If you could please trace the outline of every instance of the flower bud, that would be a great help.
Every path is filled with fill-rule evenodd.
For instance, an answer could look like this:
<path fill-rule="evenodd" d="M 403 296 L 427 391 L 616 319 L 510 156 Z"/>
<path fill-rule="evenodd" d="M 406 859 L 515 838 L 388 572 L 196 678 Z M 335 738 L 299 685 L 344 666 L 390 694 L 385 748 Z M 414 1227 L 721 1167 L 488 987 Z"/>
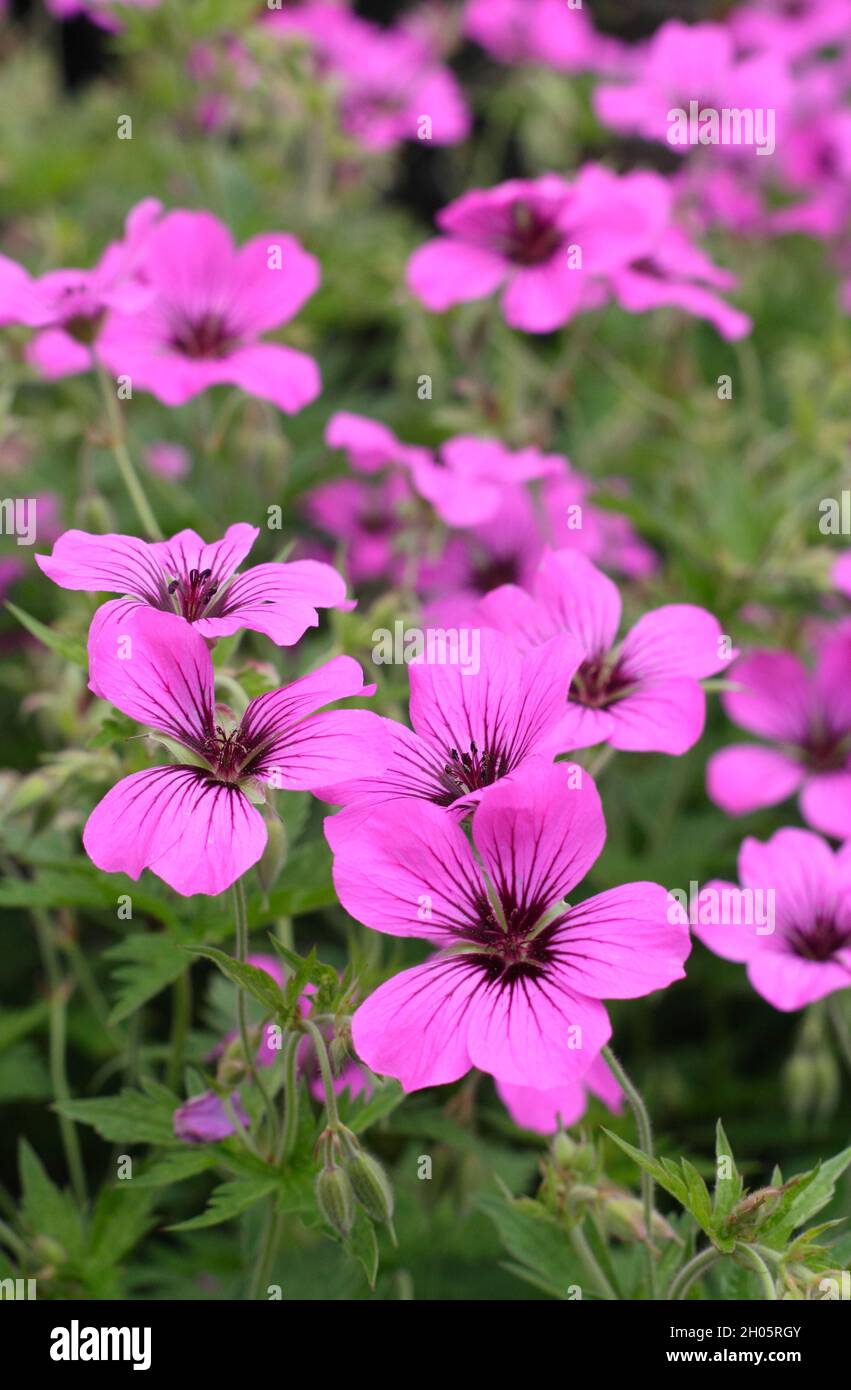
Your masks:
<path fill-rule="evenodd" d="M 355 1198 L 371 1218 L 380 1223 L 389 1223 L 392 1219 L 394 1203 L 392 1186 L 381 1164 L 371 1155 L 361 1150 L 353 1157 L 347 1160 L 346 1166 Z"/>
<path fill-rule="evenodd" d="M 324 1167 L 317 1176 L 315 1187 L 316 1200 L 320 1213 L 325 1221 L 344 1238 L 348 1235 L 354 1222 L 355 1210 L 352 1185 L 345 1170 L 338 1167 Z"/>

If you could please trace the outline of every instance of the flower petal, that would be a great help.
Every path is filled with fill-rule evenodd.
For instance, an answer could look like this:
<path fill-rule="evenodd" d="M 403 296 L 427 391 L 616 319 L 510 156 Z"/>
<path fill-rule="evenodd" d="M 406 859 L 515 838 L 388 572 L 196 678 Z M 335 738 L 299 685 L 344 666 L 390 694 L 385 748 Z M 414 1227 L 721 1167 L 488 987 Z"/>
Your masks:
<path fill-rule="evenodd" d="M 156 548 L 136 537 L 117 534 L 98 535 L 72 529 L 57 538 L 50 556 L 34 555 L 37 565 L 54 583 L 66 589 L 131 594 L 157 607 L 167 601 L 166 580 L 156 554 Z"/>
<path fill-rule="evenodd" d="M 783 801 L 800 787 L 804 778 L 804 769 L 786 755 L 769 748 L 758 745 L 742 744 L 723 748 L 709 759 L 706 770 L 707 795 L 729 815 L 742 815 Z"/>
<path fill-rule="evenodd" d="M 635 882 L 609 890 L 570 908 L 554 935 L 550 947 L 566 982 L 578 992 L 595 998 L 635 998 L 661 988 L 684 976 L 683 963 L 692 948 L 686 924 L 669 920 L 672 901 L 666 889 L 652 882 Z"/>

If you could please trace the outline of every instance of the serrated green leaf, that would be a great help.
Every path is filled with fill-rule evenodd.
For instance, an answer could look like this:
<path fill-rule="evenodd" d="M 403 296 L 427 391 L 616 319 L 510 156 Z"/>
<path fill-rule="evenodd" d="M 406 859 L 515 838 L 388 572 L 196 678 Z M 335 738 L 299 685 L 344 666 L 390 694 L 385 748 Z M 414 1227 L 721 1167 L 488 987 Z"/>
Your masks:
<path fill-rule="evenodd" d="M 22 1212 L 25 1223 L 34 1235 L 49 1235 L 58 1242 L 70 1258 L 80 1256 L 83 1248 L 83 1232 L 81 1216 L 70 1193 L 63 1191 L 52 1182 L 39 1158 L 25 1139 L 21 1139 L 19 1149 L 19 1170 L 23 1193 Z"/>
<path fill-rule="evenodd" d="M 394 1111 L 404 1099 L 405 1093 L 397 1081 L 390 1080 L 378 1086 L 367 1100 L 359 1105 L 355 1102 L 351 1111 L 343 1113 L 344 1122 L 354 1133 L 363 1133 L 371 1126 Z"/>
<path fill-rule="evenodd" d="M 712 1230 L 712 1207 L 709 1192 L 705 1181 L 688 1159 L 682 1157 L 681 1166 L 687 1188 L 687 1208 L 695 1218 L 702 1229 L 708 1233 Z"/>
<path fill-rule="evenodd" d="M 223 1183 L 212 1191 L 206 1211 L 188 1220 L 169 1226 L 168 1230 L 177 1231 L 193 1230 L 217 1225 L 235 1218 L 275 1191 L 278 1184 L 277 1177 L 262 1178 L 258 1176 L 234 1178 Z"/>
<path fill-rule="evenodd" d="M 68 1101 L 55 1104 L 56 1111 L 75 1121 L 92 1126 L 104 1140 L 120 1144 L 149 1143 L 176 1145 L 180 1143 L 173 1131 L 172 1115 L 179 1104 L 179 1099 L 164 1088 L 149 1086 L 148 1093 L 127 1089 L 112 1097 Z"/>
<path fill-rule="evenodd" d="M 143 1238 L 155 1221 L 152 1213 L 153 1197 L 141 1189 L 135 1180 L 125 1180 L 112 1187 L 103 1188 L 98 1197 L 93 1216 L 89 1240 L 88 1255 L 97 1268 L 107 1268 L 117 1264 Z"/>
<path fill-rule="evenodd" d="M 112 973 L 117 984 L 116 1001 L 108 1021 L 114 1024 L 122 1021 L 175 980 L 188 968 L 185 949 L 160 932 L 128 937 L 103 952 L 105 957 L 119 963 Z"/>
<path fill-rule="evenodd" d="M 238 962 L 224 952 L 212 947 L 184 947 L 183 950 L 211 960 L 232 983 L 243 989 L 262 1004 L 267 1011 L 276 1016 L 284 1014 L 287 1010 L 287 1002 L 283 992 L 267 972 L 250 964 Z"/>
<path fill-rule="evenodd" d="M 760 1239 L 775 1248 L 782 1248 L 794 1230 L 808 1221 L 830 1201 L 834 1194 L 836 1183 L 851 1163 L 851 1146 L 830 1159 L 820 1163 L 808 1173 L 797 1175 L 787 1181 L 786 1187 L 775 1208 L 759 1227 Z"/>
<path fill-rule="evenodd" d="M 742 1193 L 743 1183 L 733 1158 L 732 1147 L 719 1117 L 716 1127 L 716 1178 L 713 1201 L 713 1220 L 717 1229 L 724 1222 Z M 721 1177 L 722 1163 L 725 1168 L 729 1167 L 729 1175 Z"/>
<path fill-rule="evenodd" d="M 584 1286 L 587 1282 L 565 1232 L 557 1221 L 541 1207 L 530 1200 L 510 1202 L 503 1197 L 487 1195 L 479 1199 L 478 1206 L 492 1220 L 509 1255 L 554 1290 L 558 1290 L 560 1298 L 567 1299 L 570 1285 Z"/>
<path fill-rule="evenodd" d="M 363 1210 L 358 1209 L 351 1232 L 343 1243 L 347 1253 L 363 1267 L 370 1288 L 374 1290 L 379 1266 L 379 1251 L 377 1237 L 373 1223 Z"/>
<path fill-rule="evenodd" d="M 133 1186 L 143 1189 L 153 1189 L 166 1186 L 183 1181 L 215 1166 L 218 1155 L 206 1146 L 185 1146 L 162 1155 L 133 1178 Z"/>

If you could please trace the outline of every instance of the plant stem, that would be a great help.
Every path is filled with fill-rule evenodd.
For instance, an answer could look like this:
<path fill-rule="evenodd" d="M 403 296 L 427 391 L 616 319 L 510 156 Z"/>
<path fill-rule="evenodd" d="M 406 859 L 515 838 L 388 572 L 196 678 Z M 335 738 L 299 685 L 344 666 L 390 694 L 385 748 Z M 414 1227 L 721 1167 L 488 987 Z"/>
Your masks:
<path fill-rule="evenodd" d="M 170 1053 L 167 1071 L 167 1083 L 172 1090 L 176 1090 L 179 1086 L 183 1069 L 185 1047 L 191 1013 L 191 979 L 188 968 L 174 983 L 172 995 L 172 1020 L 170 1046 Z"/>
<path fill-rule="evenodd" d="M 314 1043 L 316 1050 L 322 1078 L 329 1126 L 333 1128 L 339 1126 L 339 1116 L 334 1087 L 334 1080 L 326 1045 L 323 1037 L 318 1027 L 311 1020 L 305 1019 L 304 1026 Z"/>
<path fill-rule="evenodd" d="M 122 477 L 142 527 L 151 541 L 162 541 L 163 535 L 132 462 L 125 440 L 123 425 L 117 401 L 108 378 L 102 369 L 98 369 L 98 378 L 108 420 L 112 450 Z"/>
<path fill-rule="evenodd" d="M 50 1071 L 54 1100 L 60 1104 L 71 1099 L 67 1076 L 65 1055 L 66 1039 L 66 1018 L 68 987 L 62 977 L 51 925 L 46 913 L 39 909 L 34 909 L 32 914 L 41 955 L 50 988 L 49 1011 L 49 1049 Z M 60 1112 L 58 1121 L 73 1193 L 81 1209 L 85 1209 L 88 1200 L 79 1137 L 74 1123 Z"/>
<path fill-rule="evenodd" d="M 763 1292 L 765 1301 L 777 1301 L 777 1293 L 773 1276 L 763 1258 L 752 1246 L 741 1244 L 736 1247 L 739 1254 L 746 1254 L 759 1277 Z"/>
<path fill-rule="evenodd" d="M 671 1282 L 667 1295 L 667 1301 L 678 1301 L 684 1299 L 693 1282 L 697 1279 L 721 1258 L 720 1253 L 712 1246 L 708 1246 L 697 1254 L 680 1269 Z"/>
<path fill-rule="evenodd" d="M 245 1061 L 252 1079 L 264 1101 L 268 1118 L 271 1142 L 274 1151 L 277 1145 L 278 1127 L 278 1117 L 272 1100 L 260 1076 L 248 1033 L 245 993 L 241 987 L 237 990 L 237 1011 L 238 1025 Z M 248 946 L 248 930 L 247 913 L 244 889 L 241 879 L 237 879 L 233 886 L 234 905 L 236 928 L 236 959 L 241 964 L 245 964 Z"/>
<path fill-rule="evenodd" d="M 256 1300 L 260 1292 L 267 1284 L 277 1250 L 281 1231 L 282 1217 L 275 1211 L 274 1196 L 269 1201 L 260 1251 L 251 1281 L 248 1293 L 249 1300 Z"/>
<path fill-rule="evenodd" d="M 299 1045 L 303 1035 L 297 1032 L 288 1037 L 284 1055 L 284 1091 L 285 1103 L 284 1122 L 279 1150 L 279 1161 L 286 1162 L 293 1152 L 297 1135 L 299 1107 L 299 1082 L 297 1066 Z"/>
<path fill-rule="evenodd" d="M 844 1061 L 851 1074 L 851 1031 L 845 1018 L 838 997 L 834 995 L 827 1000 L 827 1012 L 837 1040 L 838 1045 Z"/>
<path fill-rule="evenodd" d="M 648 1160 L 653 1160 L 652 1128 L 648 1111 L 638 1090 L 609 1047 L 602 1047 L 603 1057 L 624 1092 L 633 1114 L 638 1134 L 638 1146 Z M 655 1260 L 652 1248 L 654 1205 L 654 1183 L 651 1175 L 642 1169 L 640 1177 L 647 1255 L 650 1299 L 657 1297 Z"/>
<path fill-rule="evenodd" d="M 569 1232 L 569 1238 L 578 1256 L 586 1274 L 602 1293 L 603 1298 L 608 1301 L 617 1301 L 617 1295 L 611 1285 L 595 1257 L 582 1231 L 580 1226 L 573 1226 Z"/>

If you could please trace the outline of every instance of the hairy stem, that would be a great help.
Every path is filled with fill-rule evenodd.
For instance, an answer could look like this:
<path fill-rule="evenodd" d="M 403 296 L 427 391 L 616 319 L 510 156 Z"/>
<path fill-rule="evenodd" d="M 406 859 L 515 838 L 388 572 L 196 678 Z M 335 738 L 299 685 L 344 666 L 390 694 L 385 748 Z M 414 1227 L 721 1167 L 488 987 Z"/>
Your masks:
<path fill-rule="evenodd" d="M 699 1278 L 721 1258 L 720 1253 L 711 1245 L 699 1252 L 680 1269 L 671 1282 L 667 1295 L 668 1301 L 676 1301 L 684 1299 L 693 1283 Z"/>
<path fill-rule="evenodd" d="M 638 1146 L 649 1161 L 653 1159 L 652 1129 L 648 1110 L 638 1090 L 610 1048 L 606 1046 L 602 1050 L 603 1057 L 624 1092 L 634 1117 L 638 1134 Z M 654 1219 L 654 1184 L 651 1175 L 641 1169 L 640 1180 L 646 1241 L 650 1299 L 657 1297 L 656 1281 L 656 1268 L 652 1245 Z"/>
<path fill-rule="evenodd" d="M 124 430 L 119 407 L 111 383 L 103 370 L 99 369 L 97 373 L 108 421 L 111 446 L 115 459 L 140 523 L 150 540 L 161 542 L 163 535 L 132 462 L 125 440 Z"/>

